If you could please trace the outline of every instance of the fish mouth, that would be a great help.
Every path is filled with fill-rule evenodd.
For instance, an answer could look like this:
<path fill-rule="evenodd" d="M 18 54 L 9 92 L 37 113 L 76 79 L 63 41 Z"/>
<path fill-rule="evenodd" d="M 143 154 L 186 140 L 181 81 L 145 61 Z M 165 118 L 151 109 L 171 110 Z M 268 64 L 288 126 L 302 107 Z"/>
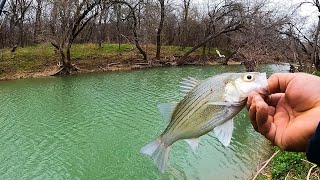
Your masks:
<path fill-rule="evenodd" d="M 262 96 L 268 96 L 270 93 L 268 86 L 267 76 L 266 73 L 261 73 L 261 75 L 259 81 L 261 82 L 260 87 L 256 89 L 256 92 Z"/>

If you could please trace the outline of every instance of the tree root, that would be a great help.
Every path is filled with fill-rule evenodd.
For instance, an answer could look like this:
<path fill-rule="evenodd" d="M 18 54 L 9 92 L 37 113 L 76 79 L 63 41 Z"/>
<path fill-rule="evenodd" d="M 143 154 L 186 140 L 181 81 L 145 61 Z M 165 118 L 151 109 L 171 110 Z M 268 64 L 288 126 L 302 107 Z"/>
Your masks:
<path fill-rule="evenodd" d="M 79 70 L 79 68 L 77 67 L 73 64 L 69 66 L 58 66 L 60 67 L 58 71 L 51 76 L 59 76 L 70 75 L 74 72 L 80 71 Z"/>

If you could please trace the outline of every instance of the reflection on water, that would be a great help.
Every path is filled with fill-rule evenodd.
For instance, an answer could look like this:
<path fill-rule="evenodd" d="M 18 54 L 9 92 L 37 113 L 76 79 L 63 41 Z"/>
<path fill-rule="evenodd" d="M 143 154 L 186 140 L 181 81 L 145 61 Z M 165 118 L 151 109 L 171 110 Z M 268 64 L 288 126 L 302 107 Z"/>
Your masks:
<path fill-rule="evenodd" d="M 227 72 L 240 72 L 245 70 L 236 66 L 207 66 L 202 67 L 165 68 L 134 71 L 82 75 L 74 77 L 31 79 L 4 82 L 0 82 L 0 109 L 0 179 L 235 179 L 248 177 L 254 171 L 261 157 L 268 153 L 269 145 L 264 139 L 251 128 L 245 109 L 236 117 L 234 133 L 230 147 L 226 148 L 222 146 L 212 134 L 201 137 L 200 146 L 195 155 L 190 149 L 186 143 L 182 141 L 175 143 L 172 147 L 169 158 L 170 165 L 166 173 L 162 174 L 156 169 L 151 159 L 140 154 L 139 150 L 142 146 L 156 137 L 163 131 L 166 125 L 155 107 L 158 103 L 179 100 L 178 82 L 188 76 L 192 76 L 203 79 L 212 75 Z M 262 71 L 272 72 L 285 70 L 286 66 L 269 65 L 262 68 Z"/>

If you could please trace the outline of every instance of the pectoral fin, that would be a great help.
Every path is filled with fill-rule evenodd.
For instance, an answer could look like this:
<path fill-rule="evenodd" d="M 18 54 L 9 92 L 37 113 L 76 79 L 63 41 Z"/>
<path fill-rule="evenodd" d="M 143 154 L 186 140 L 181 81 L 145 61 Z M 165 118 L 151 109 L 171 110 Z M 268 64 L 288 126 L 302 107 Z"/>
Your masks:
<path fill-rule="evenodd" d="M 159 111 L 163 117 L 166 122 L 170 122 L 171 118 L 176 107 L 178 103 L 172 102 L 174 103 L 166 103 L 158 104 L 158 106 L 157 106 L 159 110 Z"/>
<path fill-rule="evenodd" d="M 208 104 L 209 105 L 222 106 L 228 106 L 228 107 L 232 105 L 228 102 L 223 101 L 219 101 L 213 102 L 209 101 Z"/>
<path fill-rule="evenodd" d="M 233 119 L 229 120 L 223 124 L 214 128 L 214 130 L 213 130 L 215 134 L 218 139 L 224 146 L 228 146 L 230 144 L 232 136 L 234 126 Z"/>
<path fill-rule="evenodd" d="M 189 145 L 195 154 L 196 149 L 198 148 L 199 142 L 199 138 L 195 138 L 191 139 L 185 139 L 185 140 Z"/>
<path fill-rule="evenodd" d="M 209 100 L 208 105 L 223 106 L 228 106 L 226 107 L 235 106 L 239 106 L 243 104 L 243 100 L 242 102 L 234 102 L 232 103 L 224 101 L 210 101 Z"/>

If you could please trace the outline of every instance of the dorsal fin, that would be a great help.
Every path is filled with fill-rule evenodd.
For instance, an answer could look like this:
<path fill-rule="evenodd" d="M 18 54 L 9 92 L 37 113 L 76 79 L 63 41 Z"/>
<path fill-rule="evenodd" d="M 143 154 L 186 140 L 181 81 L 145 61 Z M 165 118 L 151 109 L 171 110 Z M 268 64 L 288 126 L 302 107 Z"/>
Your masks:
<path fill-rule="evenodd" d="M 197 79 L 192 77 L 187 77 L 189 78 L 183 79 L 184 80 L 180 82 L 180 89 L 182 96 L 185 96 L 187 94 L 201 82 L 201 81 Z"/>
<path fill-rule="evenodd" d="M 163 117 L 165 121 L 169 123 L 170 121 L 174 111 L 178 103 L 174 102 L 170 103 L 162 103 L 157 105 L 159 106 L 157 106 L 159 111 Z"/>

